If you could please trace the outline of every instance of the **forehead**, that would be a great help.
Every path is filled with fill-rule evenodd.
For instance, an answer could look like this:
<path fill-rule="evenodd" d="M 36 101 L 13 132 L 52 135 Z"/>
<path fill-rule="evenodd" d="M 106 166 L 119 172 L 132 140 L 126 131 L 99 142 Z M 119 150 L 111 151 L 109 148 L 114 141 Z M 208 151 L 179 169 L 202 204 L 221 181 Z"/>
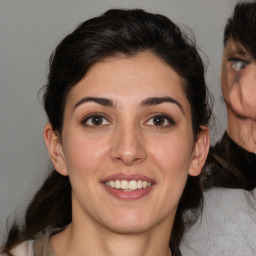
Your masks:
<path fill-rule="evenodd" d="M 176 71 L 163 61 L 152 53 L 148 52 L 144 52 L 131 57 L 124 56 L 122 55 L 108 58 L 94 64 L 84 78 L 76 85 L 72 88 L 68 96 L 69 99 L 76 98 L 83 94 L 87 94 L 91 96 L 95 95 L 100 96 L 109 97 L 118 95 L 124 98 L 137 97 L 145 95 L 150 96 L 164 96 L 161 94 L 171 94 L 185 98 L 184 87 L 185 81 Z"/>

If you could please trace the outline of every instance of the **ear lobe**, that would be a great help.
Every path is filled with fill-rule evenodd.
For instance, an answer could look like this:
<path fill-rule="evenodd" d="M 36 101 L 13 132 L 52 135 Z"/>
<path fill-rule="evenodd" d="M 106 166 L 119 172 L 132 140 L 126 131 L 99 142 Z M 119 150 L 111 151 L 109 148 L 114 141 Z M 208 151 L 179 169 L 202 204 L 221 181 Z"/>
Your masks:
<path fill-rule="evenodd" d="M 195 144 L 192 158 L 189 171 L 189 175 L 193 176 L 197 176 L 200 174 L 203 167 L 207 158 L 208 152 L 209 152 L 210 142 L 209 130 L 207 127 L 203 126 L 201 127 L 201 131 Z"/>
<path fill-rule="evenodd" d="M 45 125 L 44 132 L 44 138 L 48 151 L 49 155 L 54 166 L 56 171 L 60 173 L 61 175 L 66 176 L 68 175 L 66 167 L 65 158 L 63 151 L 61 140 L 59 134 L 55 131 L 53 129 L 51 124 L 49 123 Z"/>

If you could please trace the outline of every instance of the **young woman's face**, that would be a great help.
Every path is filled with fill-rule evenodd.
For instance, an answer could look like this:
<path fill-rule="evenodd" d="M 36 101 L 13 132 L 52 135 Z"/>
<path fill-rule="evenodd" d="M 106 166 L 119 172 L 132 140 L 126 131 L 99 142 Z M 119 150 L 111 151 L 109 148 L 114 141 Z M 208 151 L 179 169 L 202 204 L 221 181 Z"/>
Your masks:
<path fill-rule="evenodd" d="M 188 174 L 197 175 L 201 172 L 202 163 L 197 159 L 200 152 L 194 142 L 191 120 L 191 109 L 183 90 L 183 80 L 173 69 L 151 53 L 144 53 L 131 57 L 121 56 L 105 60 L 94 65 L 85 77 L 70 92 L 67 98 L 64 116 L 64 121 L 61 142 L 55 145 L 55 160 L 53 160 L 55 167 L 62 175 L 69 175 L 72 187 L 73 222 L 91 224 L 119 232 L 131 233 L 144 231 L 160 225 L 168 226 L 170 231 L 178 203 L 186 182 Z"/>
<path fill-rule="evenodd" d="M 241 116 L 247 118 L 256 119 L 256 62 L 245 49 L 243 46 L 231 39 L 227 41 L 224 51 L 222 62 L 222 89 L 224 97 L 227 107 L 231 109 L 236 115 Z"/>

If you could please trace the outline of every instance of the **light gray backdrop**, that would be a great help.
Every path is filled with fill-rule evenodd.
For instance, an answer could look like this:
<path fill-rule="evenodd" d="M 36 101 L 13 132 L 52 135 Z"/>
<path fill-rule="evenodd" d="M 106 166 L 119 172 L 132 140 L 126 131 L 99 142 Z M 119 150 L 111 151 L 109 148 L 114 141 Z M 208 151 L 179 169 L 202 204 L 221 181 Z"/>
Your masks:
<path fill-rule="evenodd" d="M 73 30 L 77 24 L 93 16 L 100 14 L 109 8 L 117 7 L 128 8 L 143 8 L 149 11 L 164 14 L 180 25 L 186 25 L 194 31 L 198 46 L 206 63 L 208 62 L 207 81 L 210 89 L 215 97 L 215 103 L 214 112 L 216 116 L 216 127 L 212 129 L 212 135 L 213 141 L 220 137 L 226 125 L 225 107 L 221 99 L 221 94 L 219 82 L 219 74 L 222 50 L 222 37 L 224 25 L 227 19 L 232 13 L 236 0 L 71 0 L 0 0 L 0 130 L 0 240 L 5 233 L 6 220 L 8 216 L 22 216 L 22 211 L 44 177 L 49 166 L 49 160 L 42 134 L 46 119 L 43 109 L 37 98 L 37 92 L 46 82 L 49 56 L 59 42 L 65 35 Z"/>

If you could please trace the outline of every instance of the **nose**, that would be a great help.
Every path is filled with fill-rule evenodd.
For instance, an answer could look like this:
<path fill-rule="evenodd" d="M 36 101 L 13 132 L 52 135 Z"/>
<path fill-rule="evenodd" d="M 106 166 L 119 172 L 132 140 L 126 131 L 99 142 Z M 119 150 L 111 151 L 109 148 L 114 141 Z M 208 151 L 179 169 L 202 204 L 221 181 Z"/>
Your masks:
<path fill-rule="evenodd" d="M 145 144 L 143 141 L 143 137 L 141 133 L 138 128 L 134 127 L 119 127 L 115 132 L 111 150 L 111 159 L 117 162 L 121 162 L 127 166 L 140 163 L 144 161 L 146 159 L 147 155 L 146 151 Z"/>

